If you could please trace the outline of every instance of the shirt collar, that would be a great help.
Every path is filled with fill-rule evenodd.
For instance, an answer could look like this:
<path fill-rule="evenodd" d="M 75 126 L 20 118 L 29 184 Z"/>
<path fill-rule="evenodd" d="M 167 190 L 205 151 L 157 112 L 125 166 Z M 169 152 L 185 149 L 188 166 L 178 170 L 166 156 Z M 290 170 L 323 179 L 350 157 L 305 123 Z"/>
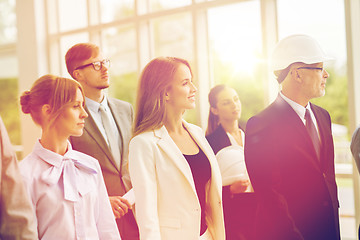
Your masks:
<path fill-rule="evenodd" d="M 302 120 L 303 119 L 305 118 L 305 113 L 306 109 L 310 110 L 311 113 L 311 111 L 310 104 L 307 104 L 306 108 L 292 100 L 287 97 L 281 92 L 280 91 L 280 96 L 289 104 Z"/>
<path fill-rule="evenodd" d="M 104 96 L 103 100 L 99 103 L 87 97 L 85 97 L 85 99 L 86 105 L 89 110 L 93 112 L 98 112 L 100 105 L 100 104 L 104 106 L 106 108 L 108 108 L 108 103 L 106 94 L 104 94 Z"/>
<path fill-rule="evenodd" d="M 68 142 L 67 150 L 64 156 L 61 155 L 45 148 L 41 145 L 40 140 L 39 138 L 38 140 L 35 144 L 33 153 L 34 152 L 35 152 L 39 158 L 51 165 L 58 167 L 60 167 L 62 159 L 66 156 L 65 155 L 72 151 L 72 147 L 70 143 Z"/>
<path fill-rule="evenodd" d="M 87 156 L 80 153 L 72 149 L 72 146 L 68 140 L 67 143 L 67 150 L 65 154 L 63 156 L 59 154 L 45 148 L 41 145 L 40 140 L 39 138 L 38 140 L 35 144 L 33 153 L 34 152 L 35 152 L 39 158 L 51 165 L 56 167 L 60 167 L 61 166 L 61 162 L 65 159 L 71 159 L 81 163 L 84 165 L 88 165 L 89 169 L 95 167 L 90 164 L 87 164 L 87 160 L 85 160 L 85 156 L 91 158 L 90 156 Z"/>
<path fill-rule="evenodd" d="M 97 174 L 97 168 L 90 159 L 91 157 L 76 151 L 72 149 L 71 145 L 68 141 L 68 147 L 66 152 L 63 156 L 44 148 L 41 144 L 39 139 L 35 144 L 34 151 L 39 158 L 52 166 L 41 174 L 41 179 L 49 185 L 53 185 L 58 183 L 62 179 L 63 183 L 64 193 L 64 198 L 67 200 L 76 202 L 79 198 L 79 194 L 83 196 L 92 190 L 90 185 L 85 181 L 80 181 L 80 179 L 85 179 L 83 175 L 90 175 Z"/>

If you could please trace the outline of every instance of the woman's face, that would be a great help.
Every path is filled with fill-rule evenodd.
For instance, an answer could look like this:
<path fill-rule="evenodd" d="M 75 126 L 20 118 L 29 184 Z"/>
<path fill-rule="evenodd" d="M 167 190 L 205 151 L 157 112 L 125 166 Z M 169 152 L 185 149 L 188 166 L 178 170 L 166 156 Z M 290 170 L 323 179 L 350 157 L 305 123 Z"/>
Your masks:
<path fill-rule="evenodd" d="M 84 98 L 80 89 L 77 89 L 76 93 L 76 97 L 74 101 L 69 104 L 62 112 L 56 121 L 54 125 L 54 126 L 61 134 L 69 136 L 81 136 L 83 132 L 84 124 L 84 120 L 88 115 L 85 110 L 83 106 L 84 106 Z"/>
<path fill-rule="evenodd" d="M 220 121 L 234 121 L 239 119 L 241 115 L 241 103 L 237 94 L 235 90 L 227 87 L 227 88 L 223 89 L 217 96 L 217 103 L 215 108 L 211 108 L 212 113 L 218 116 Z"/>
<path fill-rule="evenodd" d="M 195 93 L 197 90 L 192 81 L 192 76 L 189 68 L 184 64 L 180 64 L 178 67 L 171 85 L 167 93 L 166 99 L 168 104 L 172 105 L 174 108 L 183 110 L 195 108 Z"/>

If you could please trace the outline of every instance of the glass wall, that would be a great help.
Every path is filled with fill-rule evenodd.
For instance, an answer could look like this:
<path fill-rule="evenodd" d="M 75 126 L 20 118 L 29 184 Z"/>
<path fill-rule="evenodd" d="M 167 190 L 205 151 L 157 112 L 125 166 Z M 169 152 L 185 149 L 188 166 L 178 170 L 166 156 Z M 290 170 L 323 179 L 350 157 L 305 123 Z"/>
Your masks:
<path fill-rule="evenodd" d="M 20 143 L 21 145 L 20 132 L 20 123 L 18 103 L 18 65 L 16 51 L 17 32 L 16 23 L 15 0 L 0 0 L 0 64 L 1 68 L 0 75 L 0 87 L 1 91 L 0 98 L 0 115 L 7 129 L 11 141 L 17 151 L 21 150 Z"/>
<path fill-rule="evenodd" d="M 16 20 L 15 7 L 15 0 L 0 0 L 0 9 L 2 10 L 0 13 L 0 44 L 2 45 L 15 43 L 17 38 Z"/>
<path fill-rule="evenodd" d="M 48 59 L 48 68 L 50 73 L 70 77 L 66 70 L 64 58 L 66 51 L 73 45 L 80 42 L 94 42 L 100 46 L 104 55 L 111 60 L 110 76 L 111 86 L 108 91 L 109 95 L 129 102 L 134 105 L 138 78 L 142 69 L 148 61 L 157 56 L 175 56 L 187 59 L 193 67 L 194 81 L 198 87 L 198 105 L 203 107 L 187 113 L 186 120 L 199 125 L 206 121 L 208 108 L 206 95 L 209 89 L 216 84 L 224 83 L 230 85 L 238 91 L 242 104 L 242 119 L 244 123 L 252 116 L 267 106 L 270 102 L 269 89 L 276 81 L 268 71 L 267 56 L 277 40 L 294 33 L 306 33 L 316 38 L 327 52 L 336 59 L 325 66 L 331 75 L 327 83 L 326 96 L 313 101 L 328 110 L 332 117 L 336 151 L 336 167 L 341 205 L 341 229 L 344 239 L 355 239 L 354 209 L 351 173 L 351 157 L 348 146 L 350 134 L 348 130 L 349 121 L 347 89 L 345 21 L 343 0 L 306 0 L 302 1 L 292 0 L 181 0 L 177 1 L 159 0 L 80 0 L 76 1 L 66 0 L 43 0 L 46 14 L 46 48 Z M 15 0 L 0 0 L 0 9 L 11 9 L 1 12 L 0 19 L 0 63 L 7 62 L 7 71 L 0 71 L 0 88 L 3 81 L 10 88 L 16 89 L 17 65 L 15 57 L 15 48 L 8 47 L 5 52 L 1 46 L 16 42 L 15 16 L 9 11 L 15 6 Z"/>
<path fill-rule="evenodd" d="M 242 115 L 241 119 L 245 122 L 252 116 L 257 113 L 267 105 L 265 101 L 266 76 L 266 65 L 264 65 L 264 57 L 262 47 L 261 20 L 260 9 L 260 1 L 255 0 L 228 5 L 209 9 L 208 11 L 210 51 L 210 70 L 215 84 L 225 84 L 231 86 L 238 92 L 242 105 Z"/>
<path fill-rule="evenodd" d="M 109 94 L 117 98 L 133 103 L 135 102 L 135 95 L 137 83 L 137 75 L 138 65 L 137 58 L 136 35 L 135 26 L 131 24 L 126 26 L 108 28 L 102 32 L 102 39 L 104 55 L 111 60 L 110 74 L 111 78 L 111 87 L 109 90 Z"/>

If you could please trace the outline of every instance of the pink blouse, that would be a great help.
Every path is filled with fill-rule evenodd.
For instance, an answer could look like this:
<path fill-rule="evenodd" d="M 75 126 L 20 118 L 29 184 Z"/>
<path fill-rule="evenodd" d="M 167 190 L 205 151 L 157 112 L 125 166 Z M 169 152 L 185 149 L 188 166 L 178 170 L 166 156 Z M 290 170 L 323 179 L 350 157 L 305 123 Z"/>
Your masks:
<path fill-rule="evenodd" d="M 97 160 L 83 153 L 73 150 L 70 143 L 68 143 L 68 151 L 63 156 L 42 147 L 39 141 L 37 141 L 32 152 L 25 159 L 20 162 L 20 170 L 27 189 L 32 201 L 37 220 L 38 234 L 40 239 L 121 239 L 114 218 L 105 186 L 100 166 Z"/>

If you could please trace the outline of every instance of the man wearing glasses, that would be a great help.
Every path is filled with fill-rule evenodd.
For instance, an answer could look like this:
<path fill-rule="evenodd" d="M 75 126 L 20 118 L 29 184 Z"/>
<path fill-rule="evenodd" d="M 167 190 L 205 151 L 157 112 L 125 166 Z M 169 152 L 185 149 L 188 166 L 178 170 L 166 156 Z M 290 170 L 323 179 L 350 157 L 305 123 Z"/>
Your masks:
<path fill-rule="evenodd" d="M 335 180 L 333 140 L 331 130 L 331 120 L 328 112 L 322 108 L 309 102 L 312 98 L 324 97 L 326 80 L 330 76 L 322 64 L 329 59 L 314 39 L 305 35 L 292 35 L 280 41 L 274 49 L 271 68 L 274 72 L 281 87 L 281 90 L 276 100 L 267 108 L 249 120 L 246 127 L 245 150 L 245 160 L 250 178 L 258 198 L 259 205 L 257 211 L 256 227 L 257 239 L 284 240 L 323 240 L 340 240 L 337 188 Z"/>
<path fill-rule="evenodd" d="M 133 214 L 131 210 L 131 205 L 126 199 L 122 197 L 131 187 L 131 183 L 127 166 L 128 146 L 131 136 L 131 130 L 133 118 L 133 110 L 131 105 L 127 102 L 108 97 L 103 91 L 109 87 L 109 79 L 108 70 L 110 66 L 110 60 L 104 59 L 97 45 L 90 43 L 81 43 L 75 45 L 68 50 L 65 57 L 67 69 L 70 75 L 82 85 L 86 97 L 85 102 L 86 106 L 85 108 L 89 116 L 85 121 L 84 134 L 80 137 L 71 137 L 70 140 L 74 149 L 90 155 L 99 161 L 109 196 L 110 201 L 117 223 L 122 240 L 132 240 L 139 239 L 139 235 L 137 225 Z"/>

